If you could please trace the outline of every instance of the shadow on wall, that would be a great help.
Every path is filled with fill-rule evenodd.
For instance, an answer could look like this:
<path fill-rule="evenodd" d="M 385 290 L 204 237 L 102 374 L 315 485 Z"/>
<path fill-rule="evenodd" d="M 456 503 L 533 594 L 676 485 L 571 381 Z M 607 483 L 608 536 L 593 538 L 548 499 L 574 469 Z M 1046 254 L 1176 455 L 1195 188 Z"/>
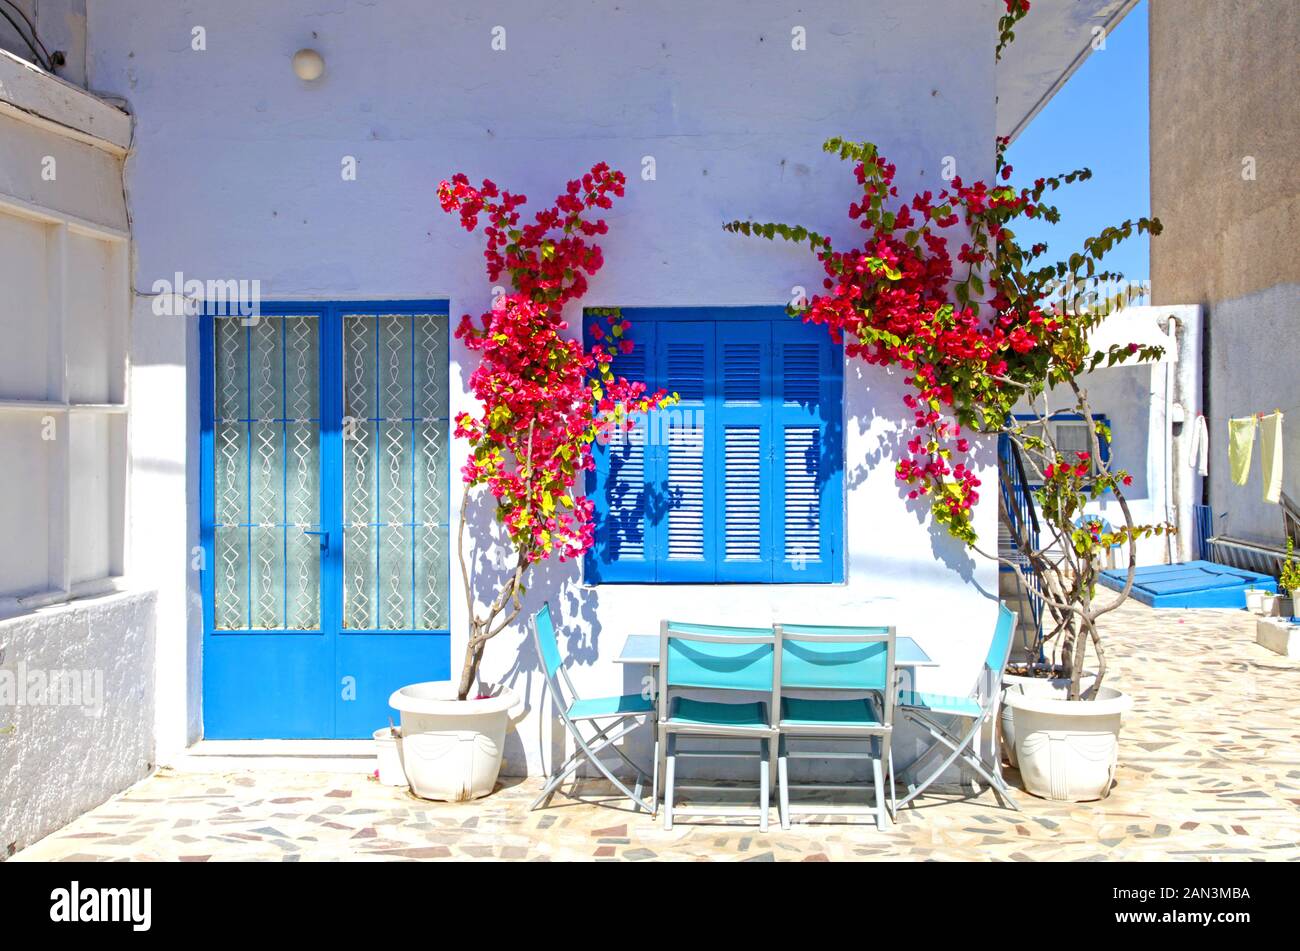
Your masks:
<path fill-rule="evenodd" d="M 533 565 L 526 581 L 521 613 L 512 625 L 487 644 L 485 658 L 501 657 L 514 632 L 521 636 L 509 667 L 493 679 L 512 689 L 524 704 L 516 719 L 516 727 L 507 734 L 505 756 L 506 766 L 528 762 L 524 743 L 536 743 L 540 762 L 558 762 L 564 758 L 562 730 L 551 730 L 553 749 L 544 750 L 547 732 L 542 726 L 546 716 L 533 718 L 535 703 L 549 705 L 551 700 L 533 636 L 532 615 L 548 600 L 554 613 L 561 654 L 566 664 L 592 665 L 601 657 L 601 627 L 597 613 L 598 590 L 580 586 L 577 563 L 552 558 Z M 482 610 L 484 598 L 499 591 L 510 579 L 514 571 L 513 551 L 505 532 L 495 518 L 495 502 L 487 492 L 477 491 L 468 508 L 464 540 L 465 562 L 470 574 L 470 583 Z M 453 550 L 453 582 L 461 599 L 465 596 L 459 562 Z M 452 677 L 458 678 L 463 657 L 452 657 Z M 525 736 L 523 728 L 527 722 L 536 722 L 535 736 Z"/>
<path fill-rule="evenodd" d="M 916 524 L 929 532 L 933 555 L 966 583 L 972 583 L 978 564 L 968 547 L 931 521 L 928 504 L 922 501 L 908 501 L 906 487 L 893 478 L 898 462 L 910 456 L 906 445 L 914 435 L 902 398 L 907 390 L 898 371 L 868 365 L 852 359 L 846 369 L 846 428 L 863 448 L 855 458 L 846 459 L 846 493 L 863 487 L 869 478 L 894 482 L 896 497 L 888 500 L 881 492 L 879 504 L 905 505 L 914 516 Z M 995 480 L 996 471 L 992 464 L 994 445 L 991 439 L 972 438 L 974 460 Z M 995 504 L 997 486 L 995 481 L 981 487 L 984 499 L 990 504 Z"/>

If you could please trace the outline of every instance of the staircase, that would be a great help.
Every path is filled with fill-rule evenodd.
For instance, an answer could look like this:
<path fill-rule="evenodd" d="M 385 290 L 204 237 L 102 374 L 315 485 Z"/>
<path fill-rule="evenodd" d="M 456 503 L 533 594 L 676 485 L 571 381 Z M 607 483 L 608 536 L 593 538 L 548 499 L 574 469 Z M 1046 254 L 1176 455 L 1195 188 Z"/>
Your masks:
<path fill-rule="evenodd" d="M 1013 541 L 1013 536 L 1007 525 L 1008 519 L 1018 532 L 1026 531 L 1036 549 L 1039 544 L 1040 530 L 1032 493 L 1019 452 L 1010 437 L 999 436 L 998 451 L 999 473 L 998 557 L 1025 566 L 1025 559 Z M 1042 660 L 1040 656 L 1027 656 L 1041 636 L 1044 608 L 1039 580 L 1033 572 L 1029 572 L 1029 585 L 1025 584 L 1022 575 L 1009 565 L 1000 562 L 999 593 L 1002 600 L 1018 614 L 1019 620 L 1017 643 L 1013 646 L 1013 659 Z"/>

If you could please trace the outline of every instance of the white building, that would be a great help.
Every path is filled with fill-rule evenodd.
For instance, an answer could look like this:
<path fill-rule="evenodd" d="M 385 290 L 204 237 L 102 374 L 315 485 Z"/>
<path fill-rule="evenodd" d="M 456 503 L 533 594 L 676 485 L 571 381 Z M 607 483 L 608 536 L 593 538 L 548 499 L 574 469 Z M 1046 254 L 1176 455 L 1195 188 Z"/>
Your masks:
<path fill-rule="evenodd" d="M 467 359 L 446 324 L 490 301 L 478 240 L 437 209 L 435 184 L 458 170 L 546 200 L 597 160 L 628 172 L 628 192 L 611 213 L 602 269 L 585 305 L 689 309 L 701 335 L 742 307 L 779 308 L 821 276 L 805 252 L 724 235 L 720 224 L 737 217 L 797 221 L 850 238 L 851 169 L 819 148 L 831 134 L 875 141 L 898 166 L 900 192 L 941 188 L 945 164 L 971 179 L 993 174 L 993 137 L 1020 130 L 1086 56 L 1092 27 L 1114 24 L 1133 4 L 1108 0 L 1040 0 L 1001 64 L 992 58 L 1001 0 L 933 0 L 911 4 L 838 0 L 798 12 L 785 3 L 543 4 L 510 0 L 493 6 L 302 0 L 178 5 L 164 0 L 45 0 L 35 21 L 71 53 L 63 72 L 92 94 L 0 53 L 0 428 L 3 465 L 0 660 L 7 671 L 102 670 L 102 714 L 43 704 L 1 708 L 0 848 L 22 846 L 206 737 L 350 737 L 383 725 L 387 694 L 402 682 L 447 676 L 464 647 L 465 608 L 447 576 L 460 453 L 443 420 L 466 407 Z M 653 633 L 661 616 L 764 624 L 780 617 L 893 624 L 922 643 L 939 666 L 922 673 L 924 688 L 964 692 L 977 669 L 998 598 L 997 567 L 973 558 L 900 502 L 891 464 L 902 443 L 899 378 L 847 367 L 816 433 L 827 444 L 817 580 L 592 583 L 574 566 L 547 565 L 530 590 L 530 608 L 549 598 L 561 619 L 578 689 L 596 694 L 638 689 L 639 673 L 611 663 L 629 633 Z M 507 749 L 507 772 L 542 771 L 559 744 L 523 625 L 491 643 L 483 674 L 513 684 L 528 702 Z M 187 317 L 172 296 L 240 286 L 260 290 L 260 321 Z M 290 59 L 302 47 L 320 51 L 325 74 L 312 82 L 296 77 Z M 974 518 L 981 535 L 995 534 L 996 494 L 989 491 Z M 983 478 L 993 485 L 993 447 L 984 447 Z M 361 420 L 361 436 L 341 434 L 345 415 Z M 645 314 L 666 340 L 677 331 Z"/>

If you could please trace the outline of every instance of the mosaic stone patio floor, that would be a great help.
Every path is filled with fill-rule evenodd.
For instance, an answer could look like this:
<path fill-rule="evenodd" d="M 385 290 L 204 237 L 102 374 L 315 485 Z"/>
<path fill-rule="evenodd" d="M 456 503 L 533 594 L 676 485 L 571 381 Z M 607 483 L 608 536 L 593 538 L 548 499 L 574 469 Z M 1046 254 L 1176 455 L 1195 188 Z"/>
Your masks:
<path fill-rule="evenodd" d="M 761 835 L 753 825 L 679 824 L 669 833 L 648 817 L 556 796 L 550 809 L 527 812 L 541 780 L 507 780 L 492 797 L 470 804 L 430 804 L 360 775 L 255 770 L 223 774 L 158 772 L 10 860 L 510 860 L 1103 860 L 1300 860 L 1300 664 L 1255 645 L 1253 619 L 1244 612 L 1160 611 L 1130 604 L 1106 621 L 1114 683 L 1134 695 L 1134 710 L 1126 719 L 1116 788 L 1103 803 L 1057 805 L 1018 792 L 1021 814 L 999 809 L 989 793 L 962 800 L 937 794 L 900 813 L 898 824 L 883 834 L 869 825 L 820 820 Z M 586 783 L 584 795 L 601 795 L 596 783 Z"/>

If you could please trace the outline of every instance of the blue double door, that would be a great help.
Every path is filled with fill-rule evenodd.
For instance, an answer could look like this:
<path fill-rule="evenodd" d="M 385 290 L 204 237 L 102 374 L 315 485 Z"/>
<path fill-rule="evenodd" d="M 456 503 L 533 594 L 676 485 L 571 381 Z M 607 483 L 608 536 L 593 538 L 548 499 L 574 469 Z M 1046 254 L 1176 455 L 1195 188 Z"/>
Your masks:
<path fill-rule="evenodd" d="M 258 317 L 205 315 L 201 334 L 201 572 L 204 617 L 203 716 L 206 738 L 361 738 L 389 722 L 388 695 L 401 684 L 449 677 L 449 480 L 448 320 L 445 301 L 262 304 Z"/>

